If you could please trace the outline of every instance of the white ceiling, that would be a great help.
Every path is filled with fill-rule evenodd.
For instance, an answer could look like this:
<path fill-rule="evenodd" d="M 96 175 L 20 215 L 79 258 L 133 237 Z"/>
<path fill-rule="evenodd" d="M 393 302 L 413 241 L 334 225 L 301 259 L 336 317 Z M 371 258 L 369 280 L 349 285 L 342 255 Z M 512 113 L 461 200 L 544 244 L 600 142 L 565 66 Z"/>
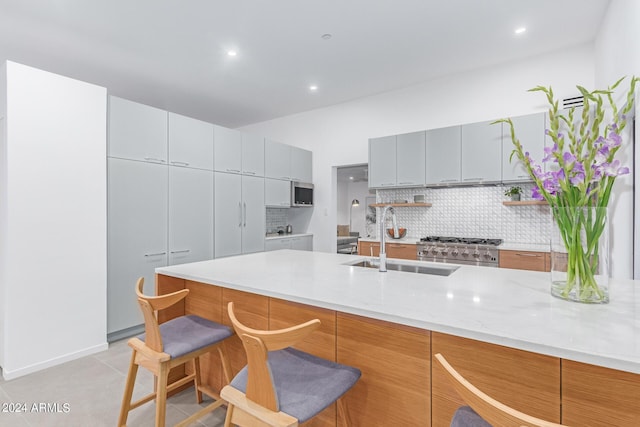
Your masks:
<path fill-rule="evenodd" d="M 444 75 L 508 61 L 593 41 L 610 0 L 225 0 L 0 0 L 0 60 L 8 59 L 104 86 L 113 94 L 230 127 L 235 127 L 322 107 L 408 86 Z M 526 25 L 527 33 L 514 36 L 514 28 Z M 225 51 L 237 48 L 238 57 L 229 58 Z M 311 83 L 320 87 L 316 93 L 309 93 Z M 328 41 L 320 37 L 327 32 L 333 36 Z"/>

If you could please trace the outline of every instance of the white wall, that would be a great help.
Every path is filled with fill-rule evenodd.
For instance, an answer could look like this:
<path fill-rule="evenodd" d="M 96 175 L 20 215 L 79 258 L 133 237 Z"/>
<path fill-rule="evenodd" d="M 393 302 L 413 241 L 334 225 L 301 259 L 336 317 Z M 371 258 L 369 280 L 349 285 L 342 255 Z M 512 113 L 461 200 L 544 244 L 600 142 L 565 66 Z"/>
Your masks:
<path fill-rule="evenodd" d="M 448 76 L 403 89 L 357 100 L 346 103 L 248 126 L 241 129 L 305 148 L 313 151 L 313 166 L 316 202 L 309 230 L 314 233 L 314 250 L 335 252 L 336 209 L 334 204 L 336 195 L 335 170 L 332 181 L 332 166 L 350 165 L 368 162 L 368 138 L 375 137 L 531 113 L 547 109 L 543 95 L 528 93 L 528 89 L 538 85 L 552 85 L 556 94 L 562 97 L 576 94 L 575 84 L 593 87 L 594 71 L 594 53 L 592 44 L 524 60 Z"/>
<path fill-rule="evenodd" d="M 606 87 L 624 76 L 640 76 L 640 2 L 636 0 L 612 0 L 605 16 L 595 44 L 595 80 L 598 87 Z M 612 222 L 611 241 L 612 254 L 611 265 L 613 277 L 632 277 L 633 273 L 634 253 L 633 232 L 634 203 L 633 196 L 634 177 L 631 173 L 616 180 L 610 205 L 610 213 Z M 634 161 L 632 143 L 627 135 L 623 149 L 618 154 L 618 158 L 632 169 Z M 618 92 L 617 101 L 623 103 L 620 97 L 629 87 L 625 84 Z M 640 167 L 636 163 L 635 174 L 640 173 Z M 640 213 L 640 199 L 635 207 Z M 640 271 L 635 271 L 636 278 L 640 278 Z M 636 183 L 640 187 L 640 180 L 635 176 Z M 640 257 L 638 252 L 635 257 Z M 637 267 L 640 268 L 639 261 Z"/>
<path fill-rule="evenodd" d="M 6 156 L 1 167 L 4 174 L 1 199 L 6 213 L 1 216 L 2 252 L 0 279 L 4 293 L 1 314 L 4 320 L 2 367 L 5 380 L 106 349 L 106 89 L 8 61 L 6 65 L 6 117 L 7 121 Z"/>

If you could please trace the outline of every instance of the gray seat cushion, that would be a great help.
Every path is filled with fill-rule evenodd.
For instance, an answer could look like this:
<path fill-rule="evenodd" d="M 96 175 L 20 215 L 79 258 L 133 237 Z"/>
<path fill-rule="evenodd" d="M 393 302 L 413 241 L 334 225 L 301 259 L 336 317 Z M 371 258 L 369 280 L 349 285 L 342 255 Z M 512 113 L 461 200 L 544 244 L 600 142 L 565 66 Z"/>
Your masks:
<path fill-rule="evenodd" d="M 332 362 L 292 348 L 282 350 L 269 353 L 268 359 L 279 405 L 280 410 L 298 419 L 301 423 L 313 417 L 334 402 L 354 385 L 361 375 L 360 370 L 352 367 Z M 247 375 L 247 367 L 245 366 L 232 381 L 231 385 L 242 392 L 246 392 Z"/>
<path fill-rule="evenodd" d="M 451 422 L 450 427 L 493 427 L 476 413 L 471 407 L 467 406 L 461 406 L 455 412 Z"/>
<path fill-rule="evenodd" d="M 176 358 L 191 352 L 216 343 L 232 335 L 233 331 L 230 327 L 211 321 L 195 315 L 188 315 L 176 318 L 159 325 L 161 335 L 163 342 L 163 351 L 168 354 L 173 358 Z M 144 341 L 145 333 L 137 337 Z"/>

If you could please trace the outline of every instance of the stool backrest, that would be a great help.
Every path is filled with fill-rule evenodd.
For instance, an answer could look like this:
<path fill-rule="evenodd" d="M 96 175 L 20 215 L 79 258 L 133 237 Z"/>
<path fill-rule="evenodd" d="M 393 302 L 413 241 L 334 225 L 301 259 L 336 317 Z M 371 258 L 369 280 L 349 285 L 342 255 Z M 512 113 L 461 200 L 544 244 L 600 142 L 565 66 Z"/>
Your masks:
<path fill-rule="evenodd" d="M 187 288 L 168 294 L 157 296 L 147 296 L 143 294 L 144 277 L 140 277 L 137 281 L 136 286 L 136 292 L 141 310 L 143 314 L 145 325 L 145 345 L 155 351 L 159 352 L 163 352 L 163 345 L 159 327 L 157 320 L 157 311 L 170 307 L 186 297 L 189 292 Z"/>
<path fill-rule="evenodd" d="M 268 361 L 268 352 L 279 350 L 289 347 L 303 339 L 320 326 L 320 319 L 315 319 L 293 327 L 270 331 L 252 329 L 239 322 L 235 315 L 233 302 L 228 303 L 228 313 L 234 329 L 242 341 L 247 357 L 247 382 L 246 397 L 256 403 L 272 411 L 279 411 L 277 396 Z"/>
<path fill-rule="evenodd" d="M 434 357 L 444 369 L 450 381 L 459 395 L 465 402 L 469 406 L 486 421 L 490 424 L 495 426 L 514 427 L 563 427 L 562 425 L 546 421 L 526 414 L 516 410 L 492 398 L 480 390 L 468 381 L 452 367 L 442 355 L 439 353 Z"/>

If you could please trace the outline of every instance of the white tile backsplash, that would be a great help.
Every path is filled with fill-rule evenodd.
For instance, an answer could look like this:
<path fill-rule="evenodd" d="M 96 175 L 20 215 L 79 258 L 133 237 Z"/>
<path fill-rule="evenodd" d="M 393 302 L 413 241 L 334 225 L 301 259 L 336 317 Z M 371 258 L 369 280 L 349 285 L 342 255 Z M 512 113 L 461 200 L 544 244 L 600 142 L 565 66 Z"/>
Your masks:
<path fill-rule="evenodd" d="M 548 244 L 550 236 L 551 217 L 549 207 L 539 205 L 517 206 L 506 206 L 501 203 L 509 199 L 504 192 L 508 185 L 492 186 L 396 189 L 391 190 L 377 190 L 377 203 L 385 203 L 401 200 L 413 201 L 413 195 L 424 194 L 426 203 L 431 203 L 432 207 L 403 207 L 395 209 L 399 227 L 406 227 L 408 236 L 414 238 L 424 237 L 430 235 L 489 238 L 499 238 L 510 243 Z M 517 184 L 524 189 L 523 200 L 529 200 L 533 184 Z M 391 227 L 391 220 L 387 218 L 387 226 Z M 382 213 L 379 207 L 378 216 Z"/>
<path fill-rule="evenodd" d="M 288 223 L 288 209 L 280 208 L 272 208 L 266 207 L 266 233 L 272 233 L 277 232 L 279 227 L 284 228 Z"/>

